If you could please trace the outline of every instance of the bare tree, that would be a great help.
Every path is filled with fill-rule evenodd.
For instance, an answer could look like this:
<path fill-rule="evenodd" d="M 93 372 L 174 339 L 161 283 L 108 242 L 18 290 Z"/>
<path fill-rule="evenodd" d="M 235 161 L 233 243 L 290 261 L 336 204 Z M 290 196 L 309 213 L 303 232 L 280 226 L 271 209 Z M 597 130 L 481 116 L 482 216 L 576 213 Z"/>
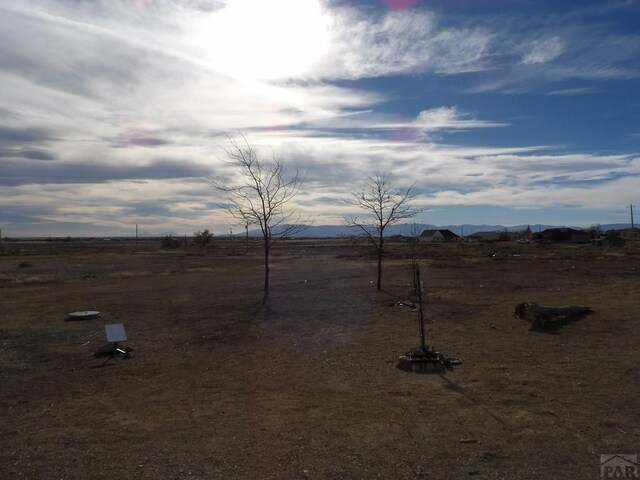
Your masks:
<path fill-rule="evenodd" d="M 364 186 L 352 194 L 352 198 L 349 203 L 367 211 L 365 218 L 349 217 L 345 219 L 347 225 L 357 228 L 362 236 L 368 239 L 374 247 L 377 254 L 378 263 L 377 280 L 377 289 L 382 290 L 382 260 L 384 252 L 384 231 L 390 225 L 412 218 L 424 209 L 410 206 L 411 201 L 417 196 L 411 192 L 415 183 L 405 190 L 398 189 L 392 181 L 388 173 L 382 172 L 373 177 L 369 177 Z"/>
<path fill-rule="evenodd" d="M 260 160 L 254 146 L 250 145 L 245 137 L 241 136 L 240 140 L 229 137 L 230 146 L 224 149 L 228 164 L 234 167 L 241 178 L 238 184 L 218 178 L 210 178 L 208 184 L 225 195 L 224 207 L 230 215 L 248 228 L 251 225 L 259 227 L 263 239 L 264 249 L 264 301 L 269 296 L 269 259 L 272 246 L 277 240 L 291 236 L 307 228 L 308 222 L 303 220 L 288 204 L 299 191 L 303 180 L 296 169 L 294 176 L 285 177 L 285 166 L 283 161 L 273 154 L 270 162 Z"/>

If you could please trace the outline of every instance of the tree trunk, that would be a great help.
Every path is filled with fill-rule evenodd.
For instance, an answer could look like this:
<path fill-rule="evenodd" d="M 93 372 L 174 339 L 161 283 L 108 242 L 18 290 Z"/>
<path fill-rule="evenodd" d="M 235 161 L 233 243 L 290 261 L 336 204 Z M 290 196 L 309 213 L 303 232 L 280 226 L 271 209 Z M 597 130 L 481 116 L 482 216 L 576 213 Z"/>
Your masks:
<path fill-rule="evenodd" d="M 377 282 L 377 290 L 381 290 L 382 267 L 383 245 L 383 236 L 381 231 L 379 239 L 378 258 Z"/>
<path fill-rule="evenodd" d="M 264 238 L 264 298 L 267 299 L 269 292 L 269 265 L 270 243 L 269 239 L 266 235 Z"/>

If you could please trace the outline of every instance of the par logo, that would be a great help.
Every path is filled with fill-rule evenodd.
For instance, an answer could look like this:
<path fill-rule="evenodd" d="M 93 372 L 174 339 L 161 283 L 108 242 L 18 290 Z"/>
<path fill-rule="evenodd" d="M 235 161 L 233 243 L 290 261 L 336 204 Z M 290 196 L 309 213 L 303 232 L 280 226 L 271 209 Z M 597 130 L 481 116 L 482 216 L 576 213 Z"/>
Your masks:
<path fill-rule="evenodd" d="M 601 478 L 606 479 L 638 479 L 638 462 L 636 454 L 602 454 L 600 457 L 600 462 Z"/>

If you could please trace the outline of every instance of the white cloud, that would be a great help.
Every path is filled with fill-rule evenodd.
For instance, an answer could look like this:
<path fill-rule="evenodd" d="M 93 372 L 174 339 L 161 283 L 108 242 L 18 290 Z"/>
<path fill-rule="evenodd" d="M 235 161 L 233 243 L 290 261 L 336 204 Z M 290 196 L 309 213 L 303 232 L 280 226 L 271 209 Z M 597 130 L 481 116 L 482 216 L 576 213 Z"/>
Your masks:
<path fill-rule="evenodd" d="M 352 78 L 373 77 L 415 72 L 434 72 L 451 74 L 478 71 L 484 68 L 482 62 L 492 38 L 490 33 L 481 28 L 443 28 L 435 16 L 425 11 L 408 10 L 404 11 L 392 11 L 382 14 L 372 15 L 368 12 L 350 9 L 343 9 L 334 12 L 331 34 L 331 41 L 324 61 L 319 62 L 311 73 L 321 78 Z"/>
<path fill-rule="evenodd" d="M 439 192 L 428 199 L 431 205 L 467 205 L 471 206 L 486 205 L 507 205 L 512 208 L 525 209 L 558 208 L 562 207 L 594 212 L 621 209 L 621 198 L 628 198 L 637 187 L 638 177 L 624 177 L 594 186 L 539 185 L 526 188 L 519 186 L 502 186 L 466 192 L 452 190 Z"/>
<path fill-rule="evenodd" d="M 539 39 L 533 40 L 526 50 L 521 63 L 529 65 L 540 64 L 544 64 L 552 61 L 558 58 L 564 52 L 565 48 L 564 43 L 557 36 L 545 39 Z"/>
<path fill-rule="evenodd" d="M 462 113 L 455 107 L 440 107 L 421 111 L 414 122 L 417 127 L 427 132 L 443 130 L 464 130 L 476 128 L 499 127 L 508 126 L 503 123 L 498 123 L 481 120 L 471 119 L 469 114 Z"/>
<path fill-rule="evenodd" d="M 400 185 L 416 184 L 416 188 L 423 193 L 417 203 L 426 207 L 453 205 L 507 205 L 512 208 L 538 208 L 562 205 L 595 211 L 619 207 L 621 199 L 634 195 L 640 173 L 640 157 L 629 156 L 567 155 L 543 154 L 544 147 L 508 148 L 457 147 L 438 144 L 377 139 L 361 139 L 273 136 L 265 132 L 255 132 L 250 139 L 260 146 L 262 154 L 270 154 L 269 146 L 292 167 L 298 167 L 306 176 L 304 188 L 296 201 L 303 212 L 314 215 L 318 224 L 339 223 L 349 209 L 343 202 L 351 190 L 374 171 L 388 170 Z M 216 194 L 201 180 L 201 176 L 190 178 L 177 177 L 133 182 L 125 179 L 100 182 L 5 186 L 0 189 L 7 210 L 38 218 L 40 222 L 70 223 L 88 223 L 115 233 L 128 231 L 132 223 L 138 223 L 147 232 L 171 231 L 185 233 L 206 227 L 225 232 L 229 220 L 216 207 Z M 223 158 L 220 151 L 215 151 L 208 158 Z"/>
<path fill-rule="evenodd" d="M 569 88 L 554 90 L 547 92 L 547 95 L 558 96 L 568 96 L 581 95 L 593 93 L 598 90 L 594 87 L 575 87 L 573 88 Z"/>

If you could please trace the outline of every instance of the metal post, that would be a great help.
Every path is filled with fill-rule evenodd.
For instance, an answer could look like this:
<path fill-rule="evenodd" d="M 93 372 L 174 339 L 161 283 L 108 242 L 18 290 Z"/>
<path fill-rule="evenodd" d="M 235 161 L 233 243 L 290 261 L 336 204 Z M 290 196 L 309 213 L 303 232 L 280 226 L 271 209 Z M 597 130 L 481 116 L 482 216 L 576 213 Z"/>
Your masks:
<path fill-rule="evenodd" d="M 629 205 L 630 210 L 631 220 L 631 226 L 632 230 L 634 228 L 634 224 L 633 209 L 634 205 L 632 204 Z"/>
<path fill-rule="evenodd" d="M 426 347 L 425 338 L 424 320 L 423 313 L 423 305 L 421 291 L 421 284 L 419 267 L 420 266 L 416 265 L 416 270 L 417 284 L 419 304 L 420 333 L 421 337 L 421 345 L 420 347 L 423 352 L 427 351 Z"/>
<path fill-rule="evenodd" d="M 137 252 L 138 246 L 138 224 L 136 224 L 136 229 L 135 244 L 135 248 Z"/>

